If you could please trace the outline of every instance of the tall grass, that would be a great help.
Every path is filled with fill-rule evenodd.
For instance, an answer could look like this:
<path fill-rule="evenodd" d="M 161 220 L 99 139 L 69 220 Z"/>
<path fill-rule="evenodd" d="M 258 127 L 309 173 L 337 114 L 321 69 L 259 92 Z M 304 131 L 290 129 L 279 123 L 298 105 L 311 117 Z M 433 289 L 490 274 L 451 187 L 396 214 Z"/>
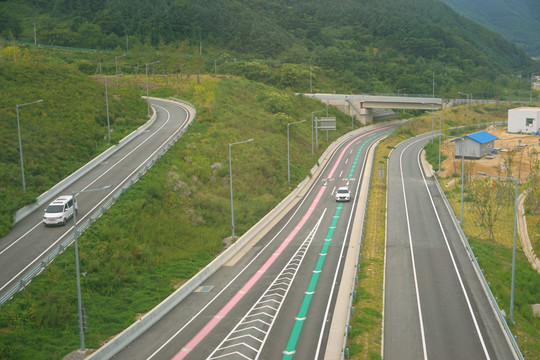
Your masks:
<path fill-rule="evenodd" d="M 478 223 L 477 215 L 472 211 L 472 198 L 466 195 L 464 202 L 463 228 L 493 293 L 497 299 L 499 307 L 505 311 L 508 317 L 510 310 L 510 296 L 511 274 L 514 204 L 513 197 L 500 200 L 501 207 L 500 214 L 494 228 L 495 240 L 489 239 L 489 233 L 485 227 Z M 509 324 L 513 333 L 516 337 L 521 351 L 526 359 L 535 359 L 540 357 L 540 318 L 532 316 L 531 304 L 540 303 L 540 274 L 534 270 L 527 260 L 521 248 L 519 239 L 517 239 L 516 276 L 514 307 L 514 318 L 515 324 Z M 515 107 L 515 105 L 484 106 L 480 105 L 473 105 L 475 116 L 481 116 L 480 123 L 507 121 L 507 109 Z M 440 178 L 444 191 L 451 204 L 455 214 L 459 214 L 461 209 L 459 185 L 445 186 L 452 178 Z M 428 160 L 437 169 L 436 160 L 438 154 L 438 148 L 426 146 Z M 459 118 L 465 121 L 462 107 L 449 119 L 460 126 Z M 482 181 L 473 176 L 471 181 Z M 471 107 L 468 114 L 471 116 Z"/>
<path fill-rule="evenodd" d="M 280 94 L 280 109 L 288 113 L 275 112 L 266 102 L 269 94 L 278 93 L 275 89 L 256 83 L 233 78 L 202 77 L 200 85 L 194 81 L 187 83 L 179 90 L 153 87 L 153 92 L 168 93 L 196 104 L 200 112 L 198 118 L 185 135 L 136 183 L 124 194 L 114 206 L 80 237 L 79 244 L 83 301 L 88 318 L 88 329 L 85 336 L 87 348 L 97 348 L 106 340 L 131 324 L 137 317 L 151 309 L 213 259 L 224 247 L 224 239 L 231 235 L 228 153 L 228 143 L 254 138 L 253 142 L 232 147 L 232 160 L 236 234 L 241 235 L 284 198 L 291 190 L 287 182 L 286 121 L 298 121 L 310 118 L 311 112 L 324 108 L 318 101 L 288 93 Z M 19 359 L 58 359 L 79 346 L 73 248 L 69 248 L 22 292 L 3 306 L 0 315 L 0 358 Z M 337 118 L 337 131 L 329 133 L 328 144 L 325 136 L 320 136 L 320 147 L 311 155 L 311 130 L 309 121 L 291 127 L 290 140 L 291 168 L 291 186 L 295 185 L 305 178 L 327 145 L 351 129 L 350 118 L 330 108 L 330 115 Z"/>
<path fill-rule="evenodd" d="M 382 332 L 382 321 L 381 321 L 383 289 L 382 275 L 384 271 L 384 212 L 386 192 L 385 188 L 386 180 L 379 179 L 378 168 L 386 166 L 386 160 L 392 149 L 407 138 L 431 131 L 433 118 L 433 129 L 438 130 L 439 113 L 441 114 L 443 133 L 449 133 L 448 127 L 463 125 L 465 121 L 465 105 L 435 113 L 434 117 L 428 114 L 413 119 L 380 143 L 376 151 L 371 186 L 366 223 L 364 229 L 365 234 L 355 306 L 355 311 L 351 322 L 352 328 L 347 344 L 352 359 L 380 359 Z M 500 307 L 509 314 L 511 254 L 511 244 L 507 240 L 513 237 L 513 202 L 506 204 L 496 231 L 502 242 L 494 242 L 479 234 L 472 215 L 464 217 L 465 231 L 481 266 Z M 515 324 L 511 324 L 512 332 L 516 336 L 521 351 L 526 359 L 540 359 L 540 318 L 532 316 L 531 304 L 540 303 L 540 276 L 527 261 L 518 242 L 516 268 L 515 305 L 514 314 Z M 514 105 L 470 105 L 469 111 L 476 108 L 472 126 L 506 120 L 507 110 Z M 435 170 L 438 166 L 438 138 L 426 146 L 426 157 Z M 460 191 L 442 186 L 456 214 L 460 211 Z M 529 229 L 537 229 L 536 225 L 529 225 Z M 441 179 L 445 184 L 449 179 Z M 532 220 L 538 218 L 531 215 Z"/>
<path fill-rule="evenodd" d="M 16 62 L 4 60 L 0 60 L 0 130 L 0 140 L 2 147 L 0 154 L 0 236 L 5 235 L 10 229 L 15 211 L 32 202 L 41 194 L 90 160 L 109 146 L 105 94 L 105 88 L 103 82 L 84 75 L 70 65 L 58 65 L 41 61 L 38 56 L 28 53 Z M 109 101 L 109 121 L 111 128 L 111 144 L 115 143 L 145 121 L 145 103 L 140 97 L 140 89 L 132 86 L 116 87 L 109 81 L 108 95 Z M 23 192 L 19 149 L 16 105 L 33 102 L 40 99 L 44 102 L 19 107 L 19 118 L 26 188 L 26 193 Z"/>

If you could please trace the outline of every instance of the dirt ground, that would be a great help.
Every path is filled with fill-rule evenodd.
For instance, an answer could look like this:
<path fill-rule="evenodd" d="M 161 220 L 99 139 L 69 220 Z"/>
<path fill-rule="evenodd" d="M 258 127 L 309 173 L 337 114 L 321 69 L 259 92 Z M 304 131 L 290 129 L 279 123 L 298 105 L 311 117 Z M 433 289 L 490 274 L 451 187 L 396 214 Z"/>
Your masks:
<path fill-rule="evenodd" d="M 525 179 L 528 175 L 530 170 L 530 164 L 531 150 L 534 149 L 540 153 L 540 136 L 536 135 L 516 134 L 508 133 L 506 126 L 502 127 L 497 127 L 491 126 L 484 130 L 498 137 L 494 144 L 494 148 L 497 149 L 497 154 L 491 154 L 477 160 L 471 160 L 465 159 L 465 170 L 469 164 L 474 164 L 473 174 L 479 171 L 494 175 L 507 176 L 506 166 L 509 157 L 513 157 L 511 177 L 517 177 L 521 180 Z M 447 159 L 441 164 L 441 176 L 445 177 L 453 174 L 461 172 L 461 158 L 454 158 L 454 145 L 458 142 L 450 142 L 454 139 L 445 139 L 441 144 L 441 152 L 447 155 Z"/>

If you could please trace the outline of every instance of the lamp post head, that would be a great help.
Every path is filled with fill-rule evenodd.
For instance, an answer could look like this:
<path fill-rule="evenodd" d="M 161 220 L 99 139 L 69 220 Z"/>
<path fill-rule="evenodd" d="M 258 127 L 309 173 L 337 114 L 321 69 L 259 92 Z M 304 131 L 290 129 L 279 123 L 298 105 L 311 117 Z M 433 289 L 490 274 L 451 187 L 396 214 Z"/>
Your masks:
<path fill-rule="evenodd" d="M 16 108 L 18 109 L 19 107 L 29 105 L 38 103 L 43 102 L 43 99 L 40 99 L 32 102 L 20 104 L 16 104 Z"/>
<path fill-rule="evenodd" d="M 234 145 L 246 143 L 253 141 L 255 139 L 252 139 L 254 138 L 243 141 L 233 143 L 229 143 L 229 149 Z"/>

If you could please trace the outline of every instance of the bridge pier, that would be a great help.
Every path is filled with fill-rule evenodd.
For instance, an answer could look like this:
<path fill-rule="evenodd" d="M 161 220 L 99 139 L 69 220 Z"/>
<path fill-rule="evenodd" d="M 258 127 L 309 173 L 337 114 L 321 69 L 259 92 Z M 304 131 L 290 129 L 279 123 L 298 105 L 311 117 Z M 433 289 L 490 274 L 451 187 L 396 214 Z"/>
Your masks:
<path fill-rule="evenodd" d="M 373 122 L 373 109 L 371 108 L 360 108 L 359 111 L 359 117 L 358 119 L 361 124 L 364 125 L 372 124 Z"/>

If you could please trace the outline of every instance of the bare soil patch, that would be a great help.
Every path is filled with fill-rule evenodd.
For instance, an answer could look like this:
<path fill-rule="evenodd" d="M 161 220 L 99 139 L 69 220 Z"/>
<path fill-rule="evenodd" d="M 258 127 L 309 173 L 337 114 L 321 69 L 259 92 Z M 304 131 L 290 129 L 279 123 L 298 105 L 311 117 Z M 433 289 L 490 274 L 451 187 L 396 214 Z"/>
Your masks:
<path fill-rule="evenodd" d="M 480 159 L 464 159 L 466 168 L 472 164 L 474 167 L 474 174 L 479 171 L 494 175 L 499 174 L 503 176 L 508 173 L 506 167 L 509 162 L 509 158 L 512 158 L 512 167 L 511 172 L 512 176 L 520 179 L 524 179 L 529 175 L 530 169 L 531 150 L 540 151 L 540 136 L 535 135 L 508 133 L 505 126 L 501 127 L 489 126 L 486 131 L 500 138 L 495 141 L 494 148 L 498 149 L 496 154 L 491 154 Z M 441 152 L 445 154 L 447 158 L 441 165 L 442 170 L 439 176 L 446 177 L 461 172 L 461 157 L 454 158 L 454 147 L 456 143 L 450 141 L 454 139 L 447 138 L 442 140 L 441 147 Z"/>

